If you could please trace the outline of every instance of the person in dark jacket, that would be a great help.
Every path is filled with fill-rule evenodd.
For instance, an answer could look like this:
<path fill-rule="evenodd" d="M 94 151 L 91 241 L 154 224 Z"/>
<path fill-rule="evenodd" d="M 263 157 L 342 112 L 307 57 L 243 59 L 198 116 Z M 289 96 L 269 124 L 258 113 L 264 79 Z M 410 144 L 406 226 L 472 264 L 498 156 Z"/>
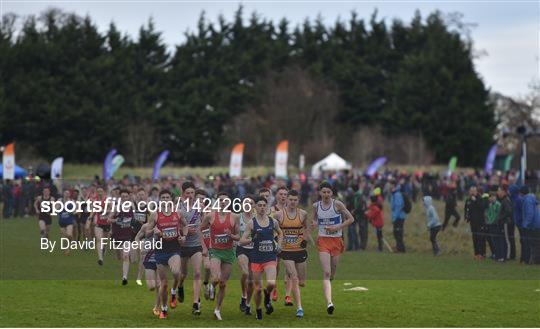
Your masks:
<path fill-rule="evenodd" d="M 512 214 L 513 210 L 512 203 L 508 195 L 507 190 L 503 186 L 499 186 L 497 190 L 497 198 L 501 205 L 501 209 L 499 214 L 499 218 L 498 222 L 500 226 L 499 230 L 502 237 L 502 253 L 506 260 L 511 260 L 515 259 L 515 247 L 514 226 Z"/>
<path fill-rule="evenodd" d="M 457 203 L 456 187 L 455 184 L 450 184 L 447 196 L 445 198 L 445 216 L 444 221 L 442 226 L 442 230 L 444 231 L 451 217 L 454 217 L 453 227 L 457 227 L 458 224 L 461 218 L 459 214 L 456 209 Z"/>
<path fill-rule="evenodd" d="M 365 213 L 367 209 L 367 204 L 361 189 L 357 189 L 354 195 L 353 207 L 354 211 L 353 215 L 358 223 L 359 228 L 360 250 L 366 250 L 367 246 L 368 238 L 369 224 L 367 218 L 365 217 Z"/>
<path fill-rule="evenodd" d="M 514 184 L 509 187 L 509 191 L 510 195 L 513 205 L 513 220 L 515 225 L 518 229 L 520 237 L 519 241 L 520 241 L 521 250 L 520 255 L 520 263 L 527 263 L 530 258 L 530 249 L 528 243 L 526 239 L 526 233 L 523 228 L 523 224 L 522 207 L 524 193 L 523 195 L 520 191 L 520 186 Z M 525 194 L 529 191 L 527 190 Z"/>
<path fill-rule="evenodd" d="M 391 216 L 392 220 L 394 237 L 396 241 L 396 251 L 399 252 L 405 253 L 406 249 L 404 242 L 404 223 L 406 219 L 406 214 L 404 210 L 405 205 L 403 195 L 399 184 L 398 186 L 394 180 L 390 185 L 391 191 Z"/>
<path fill-rule="evenodd" d="M 488 239 L 490 239 L 491 243 L 490 247 L 492 252 L 491 258 L 498 261 L 502 262 L 505 260 L 504 255 L 504 250 L 503 237 L 500 230 L 501 225 L 499 221 L 500 218 L 499 215 L 501 211 L 501 205 L 497 198 L 496 191 L 491 191 L 489 194 L 489 201 L 486 213 L 486 223 L 488 230 L 489 234 Z"/>
<path fill-rule="evenodd" d="M 486 242 L 484 232 L 484 228 L 485 224 L 484 219 L 484 213 L 485 207 L 484 202 L 478 194 L 477 186 L 471 186 L 469 190 L 469 195 L 465 202 L 464 215 L 465 221 L 469 223 L 471 228 L 474 252 L 474 257 L 478 260 L 485 258 L 486 248 Z"/>
<path fill-rule="evenodd" d="M 528 264 L 540 264 L 540 213 L 539 202 L 533 193 L 524 188 L 522 192 L 524 193 L 522 210 L 523 222 L 522 224 L 525 231 L 530 249 L 530 258 Z"/>
<path fill-rule="evenodd" d="M 347 251 L 358 250 L 360 247 L 360 242 L 358 234 L 358 226 L 360 226 L 360 219 L 355 211 L 354 205 L 355 191 L 358 189 L 357 186 L 352 186 L 347 189 L 346 200 L 346 204 L 348 209 L 352 209 L 352 212 L 354 220 L 352 224 L 348 226 L 347 231 Z"/>

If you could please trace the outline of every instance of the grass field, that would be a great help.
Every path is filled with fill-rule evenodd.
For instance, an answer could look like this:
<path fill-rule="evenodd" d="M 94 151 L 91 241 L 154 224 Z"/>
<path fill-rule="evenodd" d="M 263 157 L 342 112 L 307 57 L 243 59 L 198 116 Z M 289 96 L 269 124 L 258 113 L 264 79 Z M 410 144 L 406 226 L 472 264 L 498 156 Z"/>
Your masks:
<path fill-rule="evenodd" d="M 51 253 L 39 249 L 39 234 L 35 218 L 1 220 L 0 225 L 0 325 L 4 327 L 49 326 L 113 327 L 130 326 L 219 327 L 223 326 L 258 327 L 334 327 L 396 326 L 523 327 L 537 327 L 540 322 L 540 267 L 524 266 L 514 261 L 501 264 L 489 261 L 478 263 L 472 260 L 470 238 L 466 224 L 449 229 L 440 236 L 441 245 L 445 254 L 439 257 L 432 257 L 420 205 L 416 205 L 405 227 L 405 240 L 410 251 L 406 254 L 376 253 L 374 233 L 370 232 L 369 252 L 346 252 L 342 258 L 337 277 L 333 284 L 336 313 L 332 316 L 327 316 L 322 295 L 321 273 L 315 250 L 311 248 L 308 263 L 308 283 L 302 291 L 306 317 L 300 320 L 294 317 L 295 309 L 283 306 L 281 298 L 276 305 L 276 311 L 259 322 L 240 313 L 238 309 L 240 294 L 238 275 L 236 268 L 228 290 L 223 311 L 224 322 L 216 322 L 212 316 L 213 302 L 203 300 L 202 306 L 203 314 L 197 318 L 191 315 L 191 282 L 185 282 L 187 301 L 171 312 L 170 318 L 165 321 L 158 320 L 150 313 L 154 294 L 134 284 L 136 272 L 133 267 L 130 272 L 130 282 L 126 287 L 120 284 L 121 264 L 108 252 L 103 268 L 97 265 L 95 251 L 76 251 L 67 256 L 57 250 Z M 392 244 L 391 225 L 386 224 L 384 229 L 387 240 Z M 52 239 L 59 239 L 59 229 L 55 220 L 52 232 Z M 355 286 L 365 287 L 369 291 L 357 292 L 343 290 Z M 440 210 L 443 204 L 435 203 Z M 283 284 L 279 293 L 283 295 Z"/>

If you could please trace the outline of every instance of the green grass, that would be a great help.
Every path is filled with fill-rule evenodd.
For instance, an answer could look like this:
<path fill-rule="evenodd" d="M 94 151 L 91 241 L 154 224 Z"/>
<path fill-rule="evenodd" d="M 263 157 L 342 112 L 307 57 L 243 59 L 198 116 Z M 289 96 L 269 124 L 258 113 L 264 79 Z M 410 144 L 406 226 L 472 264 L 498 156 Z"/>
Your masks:
<path fill-rule="evenodd" d="M 503 264 L 487 261 L 475 263 L 468 252 L 456 250 L 436 258 L 431 255 L 426 234 L 421 227 L 422 219 L 413 217 L 406 225 L 407 232 L 406 239 L 412 252 L 404 254 L 379 253 L 375 251 L 345 253 L 338 269 L 337 280 L 333 282 L 334 299 L 337 309 L 332 317 L 325 312 L 319 263 L 314 250 L 310 249 L 307 285 L 302 291 L 306 316 L 301 321 L 294 317 L 295 309 L 282 306 L 282 298 L 276 305 L 276 311 L 261 323 L 240 313 L 238 309 L 240 294 L 237 269 L 230 282 L 223 312 L 224 322 L 217 322 L 212 317 L 213 302 L 203 300 L 201 317 L 196 318 L 190 314 L 191 282 L 185 282 L 187 301 L 171 312 L 170 319 L 161 322 L 150 314 L 154 294 L 134 284 L 135 268 L 131 268 L 129 286 L 120 286 L 121 265 L 111 253 L 107 254 L 104 267 L 97 266 L 95 253 L 91 251 L 76 251 L 67 256 L 58 250 L 52 253 L 39 250 L 38 228 L 35 218 L 4 220 L 0 222 L 0 278 L 0 326 L 11 327 L 43 326 L 108 327 L 139 326 L 210 327 L 232 326 L 247 327 L 257 326 L 272 327 L 394 327 L 399 326 L 428 327 L 450 326 L 467 327 L 531 327 L 540 324 L 540 268 L 510 262 Z M 468 247 L 464 226 L 445 232 L 447 242 L 461 234 L 463 241 L 455 245 Z M 350 286 L 361 286 L 370 289 L 364 292 L 343 291 Z M 55 221 L 51 237 L 58 240 L 59 230 Z M 374 237 L 371 233 L 370 250 L 374 250 Z M 280 294 L 283 295 L 283 286 L 280 282 Z M 391 244 L 393 240 L 387 233 L 387 239 Z"/>

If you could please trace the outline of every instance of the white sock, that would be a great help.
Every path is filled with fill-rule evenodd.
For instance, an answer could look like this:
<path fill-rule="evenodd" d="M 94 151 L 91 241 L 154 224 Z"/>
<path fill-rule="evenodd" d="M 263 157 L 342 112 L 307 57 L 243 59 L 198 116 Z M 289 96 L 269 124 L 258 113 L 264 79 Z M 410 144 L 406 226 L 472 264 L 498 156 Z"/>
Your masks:
<path fill-rule="evenodd" d="M 176 290 L 173 288 L 171 288 L 171 294 L 174 295 L 176 294 Z"/>
<path fill-rule="evenodd" d="M 167 306 L 165 305 L 163 306 L 162 307 L 162 311 L 167 312 Z"/>

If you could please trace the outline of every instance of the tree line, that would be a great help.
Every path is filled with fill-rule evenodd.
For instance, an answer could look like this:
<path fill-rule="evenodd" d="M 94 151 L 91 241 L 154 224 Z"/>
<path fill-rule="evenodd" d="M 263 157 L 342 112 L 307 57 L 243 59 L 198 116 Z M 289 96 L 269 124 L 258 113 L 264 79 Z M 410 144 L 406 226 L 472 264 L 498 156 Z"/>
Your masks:
<path fill-rule="evenodd" d="M 39 15 L 22 18 L 10 13 L 3 16 L 0 31 L 0 142 L 4 143 L 14 140 L 40 157 L 49 158 L 60 155 L 70 162 L 100 162 L 109 148 L 116 147 L 132 165 L 148 165 L 162 149 L 171 149 L 170 160 L 176 164 L 195 165 L 214 165 L 223 151 L 235 142 L 257 138 L 257 145 L 275 145 L 277 137 L 270 132 L 261 137 L 231 132 L 236 119 L 241 117 L 247 126 L 251 117 L 245 113 L 265 111 L 268 95 L 275 95 L 264 86 L 277 87 L 268 80 L 284 81 L 283 77 L 298 71 L 303 81 L 306 75 L 333 95 L 327 109 L 319 108 L 319 112 L 331 113 L 305 124 L 301 143 L 323 131 L 331 135 L 333 130 L 354 131 L 360 127 L 378 127 L 387 136 L 405 134 L 420 135 L 440 163 L 454 155 L 458 156 L 462 165 L 480 165 L 490 145 L 495 126 L 493 108 L 488 99 L 489 92 L 473 66 L 473 45 L 460 18 L 435 12 L 423 18 L 418 11 L 408 24 L 396 19 L 388 23 L 374 12 L 368 20 L 359 19 L 354 11 L 346 21 L 339 20 L 329 26 L 319 18 L 294 26 L 285 19 L 275 22 L 254 14 L 246 18 L 240 6 L 230 22 L 221 16 L 214 23 L 202 13 L 195 31 L 185 33 L 184 38 L 173 48 L 168 48 L 151 20 L 142 26 L 135 38 L 122 34 L 113 23 L 101 34 L 90 17 L 83 17 L 53 9 Z M 309 152 L 314 146 L 297 145 L 298 152 Z M 301 111 L 311 111 L 311 106 L 302 106 Z M 312 97 L 308 91 L 298 97 Z M 326 122 L 333 128 L 328 131 L 324 126 Z M 309 112 L 297 117 L 311 117 Z"/>

